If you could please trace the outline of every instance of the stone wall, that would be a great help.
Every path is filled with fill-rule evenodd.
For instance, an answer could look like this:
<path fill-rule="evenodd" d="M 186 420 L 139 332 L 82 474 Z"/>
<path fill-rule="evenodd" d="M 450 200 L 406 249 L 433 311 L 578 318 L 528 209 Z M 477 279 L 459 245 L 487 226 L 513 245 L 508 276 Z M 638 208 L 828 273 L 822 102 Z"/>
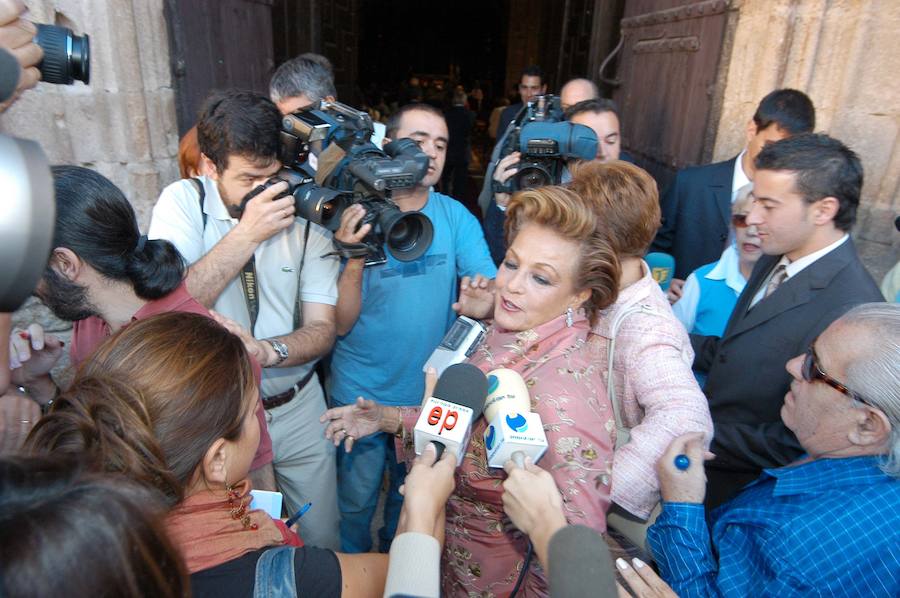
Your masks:
<path fill-rule="evenodd" d="M 26 0 L 34 21 L 68 26 L 77 34 L 89 33 L 91 45 L 91 78 L 89 87 L 77 82 L 71 86 L 40 83 L 35 89 L 25 93 L 16 104 L 0 117 L 0 132 L 38 140 L 53 164 L 78 164 L 97 170 L 117 184 L 134 203 L 142 230 L 147 229 L 151 209 L 163 186 L 178 178 L 177 159 L 178 139 L 170 72 L 168 43 L 162 0 Z"/>
<path fill-rule="evenodd" d="M 32 21 L 68 26 L 78 35 L 88 33 L 91 44 L 91 75 L 89 87 L 77 81 L 73 86 L 40 83 L 21 97 L 14 106 L 0 116 L 0 129 L 3 133 L 39 141 L 52 164 L 76 164 L 94 169 L 108 177 L 122 189 L 135 207 L 142 230 L 147 231 L 152 207 L 162 188 L 178 178 L 177 157 L 178 139 L 170 71 L 167 33 L 162 0 L 26 0 Z M 32 299 L 13 317 L 16 325 L 36 321 L 42 322 L 48 329 L 66 338 L 69 325 L 55 320 Z"/>
<path fill-rule="evenodd" d="M 893 220 L 900 211 L 900 77 L 900 55 L 897 51 L 897 33 L 900 29 L 900 3 L 895 0 L 745 0 L 731 2 L 739 10 L 715 144 L 714 159 L 721 160 L 737 154 L 745 143 L 745 126 L 760 99 L 773 88 L 786 87 L 801 89 L 810 95 L 817 109 L 817 129 L 840 139 L 860 155 L 865 171 L 863 198 L 855 235 L 863 259 L 878 280 L 900 257 L 900 234 L 894 229 Z"/>

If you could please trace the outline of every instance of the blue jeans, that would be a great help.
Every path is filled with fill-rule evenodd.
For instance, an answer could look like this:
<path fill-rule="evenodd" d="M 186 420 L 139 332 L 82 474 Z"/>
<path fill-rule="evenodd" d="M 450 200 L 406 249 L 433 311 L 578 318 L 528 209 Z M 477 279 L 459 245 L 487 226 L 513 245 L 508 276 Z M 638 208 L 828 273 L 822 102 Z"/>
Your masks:
<path fill-rule="evenodd" d="M 389 474 L 389 486 L 384 511 L 384 525 L 379 531 L 379 552 L 387 553 L 395 535 L 403 498 L 398 492 L 406 476 L 406 463 L 397 463 L 393 436 L 382 432 L 355 442 L 350 453 L 345 452 L 342 445 L 337 451 L 338 487 L 338 503 L 341 517 L 340 522 L 341 551 L 347 553 L 365 553 L 371 550 L 372 542 L 370 529 L 377 505 L 385 468 Z"/>

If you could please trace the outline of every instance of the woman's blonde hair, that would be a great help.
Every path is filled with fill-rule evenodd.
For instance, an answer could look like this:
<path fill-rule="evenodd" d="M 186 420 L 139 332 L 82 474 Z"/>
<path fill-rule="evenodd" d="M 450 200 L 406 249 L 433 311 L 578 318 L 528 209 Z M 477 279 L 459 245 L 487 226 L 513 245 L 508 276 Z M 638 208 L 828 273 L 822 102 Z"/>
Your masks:
<path fill-rule="evenodd" d="M 617 299 L 620 273 L 620 265 L 615 251 L 606 234 L 598 224 L 597 218 L 591 205 L 569 189 L 558 186 L 547 186 L 522 191 L 514 195 L 508 206 L 505 227 L 507 246 L 511 245 L 518 233 L 525 224 L 536 224 L 550 229 L 564 238 L 580 245 L 574 285 L 577 290 L 589 289 L 592 293 L 583 306 L 593 325 L 598 311 L 611 305 Z"/>

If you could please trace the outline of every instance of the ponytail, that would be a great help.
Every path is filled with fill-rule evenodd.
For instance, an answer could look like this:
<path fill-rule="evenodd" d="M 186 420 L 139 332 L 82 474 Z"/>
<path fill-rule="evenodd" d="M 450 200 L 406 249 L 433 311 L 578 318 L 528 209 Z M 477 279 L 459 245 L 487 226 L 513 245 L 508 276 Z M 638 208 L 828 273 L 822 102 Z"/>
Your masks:
<path fill-rule="evenodd" d="M 183 498 L 184 488 L 167 465 L 164 454 L 154 435 L 151 419 L 139 393 L 124 382 L 105 376 L 89 376 L 75 381 L 68 391 L 55 401 L 53 410 L 38 421 L 26 440 L 24 450 L 34 454 L 50 453 L 80 459 L 90 470 L 120 473 L 143 485 L 160 491 L 172 506 Z"/>
<path fill-rule="evenodd" d="M 138 297 L 149 300 L 161 298 L 176 289 L 184 277 L 184 261 L 171 243 L 161 240 L 149 241 L 140 234 L 134 210 L 120 189 L 105 177 L 89 169 L 76 166 L 53 166 L 57 213 L 53 247 L 67 247 L 102 275 L 110 279 L 131 282 Z"/>

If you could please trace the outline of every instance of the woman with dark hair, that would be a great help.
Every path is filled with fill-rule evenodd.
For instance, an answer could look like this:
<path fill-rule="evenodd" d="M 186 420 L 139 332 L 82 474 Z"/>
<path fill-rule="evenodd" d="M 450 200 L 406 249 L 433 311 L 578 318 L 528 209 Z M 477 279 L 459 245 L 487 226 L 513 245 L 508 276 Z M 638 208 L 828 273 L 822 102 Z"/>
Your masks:
<path fill-rule="evenodd" d="M 297 534 L 261 510 L 250 510 L 250 484 L 247 477 L 259 437 L 259 425 L 253 413 L 258 400 L 259 367 L 250 361 L 241 340 L 207 317 L 186 313 L 162 314 L 130 325 L 101 346 L 79 369 L 71 388 L 58 399 L 51 412 L 36 425 L 25 445 L 31 451 L 81 455 L 93 468 L 118 473 L 162 492 L 171 508 L 165 522 L 169 536 L 186 562 L 194 596 L 253 596 L 256 580 L 266 578 L 265 586 L 278 595 L 331 596 L 382 596 L 388 556 L 375 554 L 347 555 L 302 545 Z M 407 529 L 434 535 L 438 516 L 450 487 L 445 483 L 446 494 L 437 497 L 415 494 L 410 502 L 416 511 L 405 518 Z M 440 474 L 426 462 L 424 476 Z"/>
<path fill-rule="evenodd" d="M 89 169 L 76 166 L 54 166 L 53 171 L 57 210 L 52 251 L 45 273 L 35 292 L 57 317 L 74 322 L 70 353 L 72 363 L 79 366 L 109 335 L 134 322 L 159 313 L 175 311 L 209 315 L 208 310 L 189 295 L 183 282 L 184 264 L 181 256 L 172 244 L 164 240 L 148 240 L 139 230 L 134 210 L 122 192 L 107 178 Z M 27 390 L 28 395 L 40 404 L 47 406 L 60 391 L 49 373 L 62 355 L 62 344 L 58 338 L 45 334 L 39 325 L 33 324 L 25 330 L 14 330 L 10 337 L 12 348 L 13 381 Z M 261 404 L 258 411 L 263 437 L 252 469 L 263 468 L 273 458 Z"/>
<path fill-rule="evenodd" d="M 0 459 L 0 595 L 9 598 L 23 598 L 35 596 L 69 596 L 75 598 L 92 598 L 98 596 L 180 598 L 190 596 L 187 578 L 179 556 L 166 536 L 161 520 L 164 508 L 158 494 L 135 483 L 84 471 L 77 462 L 55 456 Z"/>
<path fill-rule="evenodd" d="M 537 466 L 549 472 L 564 497 L 567 522 L 584 524 L 602 533 L 606 530 L 605 513 L 610 503 L 613 415 L 597 368 L 585 342 L 598 312 L 614 302 L 618 291 L 619 264 L 590 204 L 563 187 L 546 187 L 519 192 L 509 203 L 506 222 L 509 246 L 496 278 L 496 292 L 491 302 L 495 319 L 470 361 L 484 371 L 507 367 L 521 374 L 528 388 L 533 412 L 540 414 L 549 447 Z M 527 557 L 528 538 L 507 526 L 501 499 L 504 471 L 488 466 L 483 436 L 488 424 L 483 418 L 473 424 L 470 441 L 457 474 L 457 486 L 446 507 L 446 544 L 443 563 L 443 594 L 448 595 L 508 595 L 521 579 L 520 596 L 542 596 L 548 594 L 545 572 Z M 420 409 L 389 407 L 359 398 L 356 405 L 332 409 L 323 416 L 331 420 L 326 434 L 351 450 L 354 439 L 379 431 L 400 435 L 397 450 L 409 460 L 413 454 L 410 440 Z"/>

